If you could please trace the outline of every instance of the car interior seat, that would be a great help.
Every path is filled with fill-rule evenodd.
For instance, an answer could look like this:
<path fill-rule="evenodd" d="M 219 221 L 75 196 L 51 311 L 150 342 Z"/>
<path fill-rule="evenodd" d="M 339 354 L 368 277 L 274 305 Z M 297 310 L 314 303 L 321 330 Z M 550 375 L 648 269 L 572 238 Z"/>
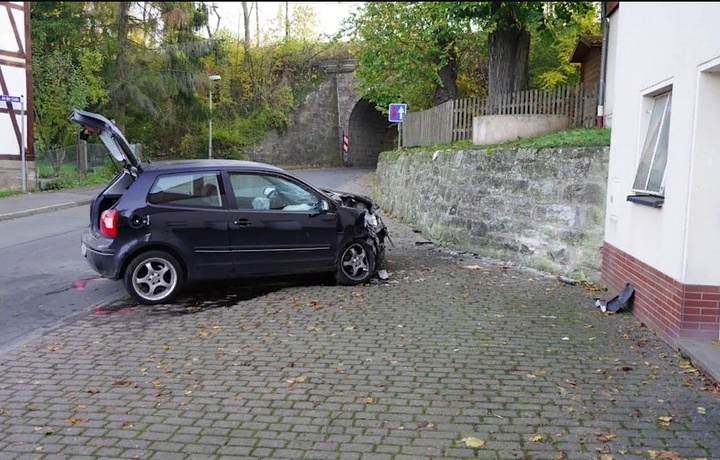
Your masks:
<path fill-rule="evenodd" d="M 211 183 L 203 185 L 202 195 L 206 203 L 212 206 L 220 206 L 220 200 L 217 186 Z"/>

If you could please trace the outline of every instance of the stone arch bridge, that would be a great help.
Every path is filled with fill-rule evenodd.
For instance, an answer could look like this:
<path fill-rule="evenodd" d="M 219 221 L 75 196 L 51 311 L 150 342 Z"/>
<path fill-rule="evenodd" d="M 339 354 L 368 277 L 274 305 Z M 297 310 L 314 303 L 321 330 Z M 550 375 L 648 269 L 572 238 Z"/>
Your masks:
<path fill-rule="evenodd" d="M 319 63 L 318 70 L 326 76 L 325 81 L 314 92 L 307 96 L 301 109 L 291 116 L 286 132 L 272 132 L 258 145 L 248 152 L 249 159 L 285 166 L 313 165 L 318 166 L 334 166 L 375 167 L 380 152 L 394 149 L 397 139 L 397 124 L 391 122 L 375 108 L 374 104 L 362 98 L 355 90 L 356 78 L 353 73 L 357 65 L 356 60 L 329 60 Z M 347 152 L 343 149 L 344 138 L 347 138 Z"/>

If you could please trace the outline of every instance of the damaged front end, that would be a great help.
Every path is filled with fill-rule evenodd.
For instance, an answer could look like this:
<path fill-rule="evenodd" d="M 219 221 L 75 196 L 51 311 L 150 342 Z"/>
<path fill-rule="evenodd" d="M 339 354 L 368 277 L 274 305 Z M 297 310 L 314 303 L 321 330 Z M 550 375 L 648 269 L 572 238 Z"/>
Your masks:
<path fill-rule="evenodd" d="M 385 255 L 385 242 L 386 238 L 392 245 L 388 230 L 382 218 L 380 207 L 371 198 L 362 195 L 344 192 L 324 190 L 328 196 L 341 206 L 358 210 L 360 214 L 356 214 L 355 226 L 359 229 L 363 229 L 365 231 L 358 232 L 358 236 L 367 236 L 367 242 L 373 249 L 375 257 L 375 272 L 383 266 Z"/>

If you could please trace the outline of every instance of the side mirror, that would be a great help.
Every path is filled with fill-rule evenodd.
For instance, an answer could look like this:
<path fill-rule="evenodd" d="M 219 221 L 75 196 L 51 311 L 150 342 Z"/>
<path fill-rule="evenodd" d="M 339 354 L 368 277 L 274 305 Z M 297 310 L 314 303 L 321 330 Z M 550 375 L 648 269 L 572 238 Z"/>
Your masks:
<path fill-rule="evenodd" d="M 326 213 L 330 210 L 330 206 L 328 202 L 325 200 L 319 200 L 313 207 L 310 216 L 313 217 L 322 214 Z"/>

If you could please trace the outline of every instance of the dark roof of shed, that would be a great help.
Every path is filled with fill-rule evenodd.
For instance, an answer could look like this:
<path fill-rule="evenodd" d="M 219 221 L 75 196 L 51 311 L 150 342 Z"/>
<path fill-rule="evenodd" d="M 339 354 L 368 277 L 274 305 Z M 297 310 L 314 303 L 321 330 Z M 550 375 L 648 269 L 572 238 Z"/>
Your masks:
<path fill-rule="evenodd" d="M 580 35 L 576 46 L 572 56 L 570 62 L 577 63 L 582 63 L 585 59 L 592 48 L 600 48 L 602 45 L 602 36 L 598 35 Z"/>

